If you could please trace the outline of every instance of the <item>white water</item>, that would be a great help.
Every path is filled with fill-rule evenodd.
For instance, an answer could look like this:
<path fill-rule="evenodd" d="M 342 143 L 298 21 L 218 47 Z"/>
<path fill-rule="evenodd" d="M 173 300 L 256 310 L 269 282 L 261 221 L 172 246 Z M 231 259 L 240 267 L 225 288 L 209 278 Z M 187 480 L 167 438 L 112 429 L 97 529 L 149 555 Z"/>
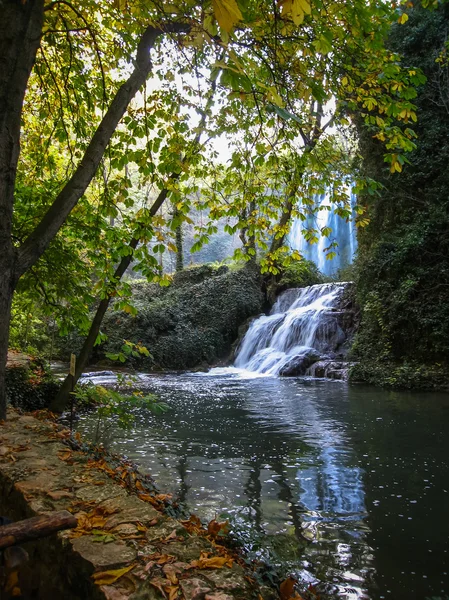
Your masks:
<path fill-rule="evenodd" d="M 288 239 L 292 248 L 297 249 L 303 257 L 315 263 L 322 273 L 329 276 L 333 275 L 340 269 L 352 263 L 357 245 L 356 230 L 353 213 L 352 219 L 347 221 L 336 214 L 327 194 L 316 195 L 316 203 L 306 220 L 296 219 L 292 226 Z M 304 231 L 313 229 L 319 232 L 323 227 L 329 227 L 332 231 L 328 237 L 320 236 L 317 244 L 309 244 L 304 237 Z M 326 259 L 326 249 L 335 240 L 339 246 L 334 251 L 338 254 L 331 260 Z M 357 203 L 355 194 L 350 194 L 350 204 L 352 208 Z"/>
<path fill-rule="evenodd" d="M 331 357 L 346 339 L 345 335 L 338 322 L 335 312 L 335 308 L 343 293 L 347 283 L 328 283 L 297 289 L 291 289 L 281 293 L 268 316 L 262 316 L 253 322 L 241 343 L 234 365 L 236 369 L 258 375 L 279 375 L 294 362 L 303 361 L 303 365 Z"/>

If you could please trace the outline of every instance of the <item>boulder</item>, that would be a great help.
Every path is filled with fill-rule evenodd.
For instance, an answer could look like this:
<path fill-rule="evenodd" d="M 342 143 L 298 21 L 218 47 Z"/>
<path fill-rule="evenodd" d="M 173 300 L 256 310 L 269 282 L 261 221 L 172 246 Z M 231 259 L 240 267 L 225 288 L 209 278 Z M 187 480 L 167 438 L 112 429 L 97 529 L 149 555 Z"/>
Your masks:
<path fill-rule="evenodd" d="M 279 373 L 280 376 L 288 377 L 304 375 L 310 366 L 320 360 L 321 356 L 314 348 L 307 348 L 304 352 L 293 357 L 282 367 Z"/>

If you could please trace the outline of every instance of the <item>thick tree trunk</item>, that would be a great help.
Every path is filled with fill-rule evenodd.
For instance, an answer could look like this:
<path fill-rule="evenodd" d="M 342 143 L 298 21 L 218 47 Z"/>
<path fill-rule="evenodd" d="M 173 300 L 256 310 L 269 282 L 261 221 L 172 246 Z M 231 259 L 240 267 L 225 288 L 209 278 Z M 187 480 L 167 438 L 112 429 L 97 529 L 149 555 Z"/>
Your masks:
<path fill-rule="evenodd" d="M 6 366 L 8 350 L 9 330 L 11 311 L 11 306 L 14 288 L 11 277 L 8 277 L 8 266 L 4 264 L 8 262 L 8 257 L 1 256 L 0 261 L 0 350 L 0 420 L 6 420 Z"/>
<path fill-rule="evenodd" d="M 40 42 L 43 19 L 43 0 L 30 0 L 25 3 L 18 0 L 4 0 L 1 5 L 0 32 L 0 419 L 6 419 L 6 401 L 5 378 L 12 296 L 18 279 L 17 270 L 17 253 L 12 243 L 12 221 L 17 164 L 20 151 L 20 135 L 22 107 L 27 84 Z"/>

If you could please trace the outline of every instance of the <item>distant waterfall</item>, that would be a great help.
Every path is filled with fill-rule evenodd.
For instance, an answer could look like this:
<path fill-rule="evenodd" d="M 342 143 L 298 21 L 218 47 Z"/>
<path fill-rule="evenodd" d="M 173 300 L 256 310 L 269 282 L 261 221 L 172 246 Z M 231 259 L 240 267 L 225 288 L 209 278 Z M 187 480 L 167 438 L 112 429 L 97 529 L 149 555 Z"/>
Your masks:
<path fill-rule="evenodd" d="M 307 369 L 319 361 L 333 358 L 346 340 L 346 334 L 341 326 L 339 317 L 342 313 L 337 308 L 348 283 L 328 283 L 297 289 L 290 289 L 281 293 L 269 315 L 260 317 L 252 323 L 241 344 L 234 365 L 237 368 L 268 375 L 300 375 L 306 373 Z"/>
<path fill-rule="evenodd" d="M 317 202 L 316 206 L 318 210 L 312 214 L 304 221 L 297 219 L 293 224 L 288 238 L 292 248 L 296 249 L 307 259 L 314 262 L 322 273 L 326 275 L 333 275 L 340 269 L 352 263 L 357 245 L 356 229 L 354 220 L 347 222 L 336 214 L 327 194 L 323 194 L 316 197 Z M 319 230 L 324 227 L 329 227 L 333 230 L 329 237 L 320 237 L 317 244 L 309 244 L 304 238 L 302 231 L 308 229 L 314 229 Z M 324 250 L 333 241 L 337 241 L 338 246 L 335 250 L 337 254 L 332 260 L 327 260 Z M 351 207 L 356 204 L 356 196 L 351 193 Z"/>

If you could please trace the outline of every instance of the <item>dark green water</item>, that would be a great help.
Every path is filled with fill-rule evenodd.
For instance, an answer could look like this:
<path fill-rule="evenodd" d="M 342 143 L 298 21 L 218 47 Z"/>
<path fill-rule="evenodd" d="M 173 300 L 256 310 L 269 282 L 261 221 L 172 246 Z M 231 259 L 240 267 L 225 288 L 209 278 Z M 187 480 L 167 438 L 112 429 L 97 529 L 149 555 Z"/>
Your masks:
<path fill-rule="evenodd" d="M 155 477 L 161 489 L 176 494 L 206 521 L 225 512 L 251 552 L 265 557 L 269 552 L 272 561 L 337 598 L 412 599 L 449 596 L 449 394 L 391 392 L 334 382 L 268 378 L 242 379 L 230 376 L 142 376 L 140 387 L 156 393 L 173 407 L 162 418 L 140 413 L 136 427 L 124 438 L 115 440 L 111 448 L 127 455 Z M 93 415 L 82 418 L 79 428 L 86 433 L 92 428 Z"/>

